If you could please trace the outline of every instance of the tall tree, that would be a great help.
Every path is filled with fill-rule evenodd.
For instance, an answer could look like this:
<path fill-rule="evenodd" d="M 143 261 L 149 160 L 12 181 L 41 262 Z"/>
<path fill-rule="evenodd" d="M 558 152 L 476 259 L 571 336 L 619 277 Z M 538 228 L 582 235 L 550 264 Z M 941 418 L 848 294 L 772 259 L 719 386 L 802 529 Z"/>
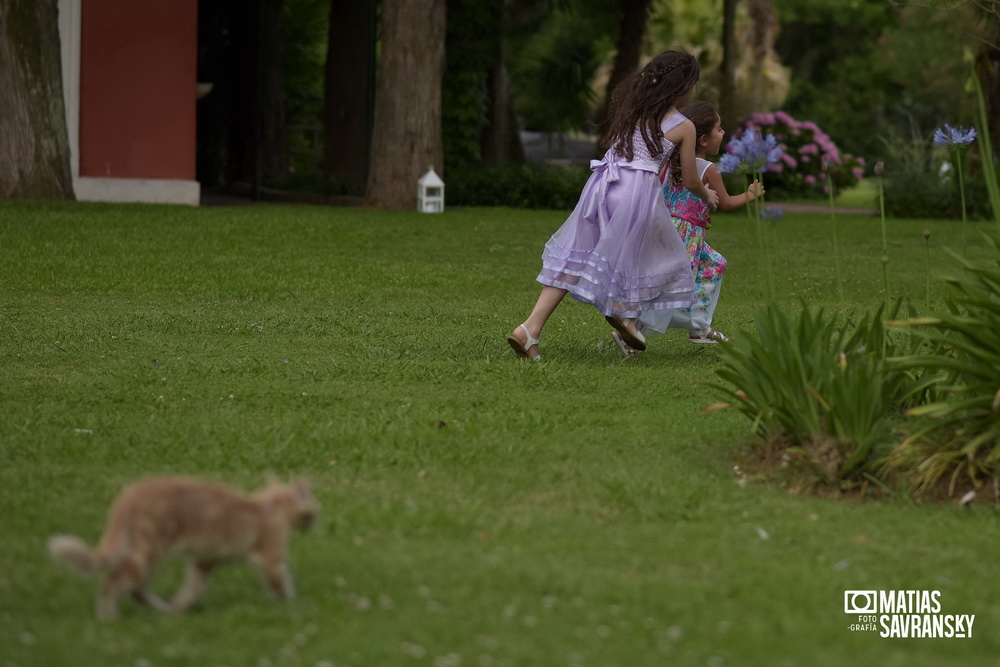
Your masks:
<path fill-rule="evenodd" d="M 367 183 L 374 97 L 375 76 L 376 0 L 332 0 L 330 8 L 327 57 L 324 86 L 324 171 L 328 178 L 360 194 L 364 191 Z"/>
<path fill-rule="evenodd" d="M 0 4 L 0 198 L 74 199 L 70 166 L 70 153 L 63 98 L 57 0 L 3 0 Z"/>
<path fill-rule="evenodd" d="M 722 58 L 719 68 L 719 108 L 727 110 L 723 115 L 727 134 L 731 132 L 739 119 L 738 113 L 731 111 L 740 107 L 737 103 L 736 66 L 739 56 L 736 35 L 736 8 L 738 0 L 723 0 L 722 33 L 721 39 L 722 45 Z"/>
<path fill-rule="evenodd" d="M 619 0 L 619 17 L 616 41 L 616 54 L 607 86 L 604 104 L 598 114 L 597 120 L 602 138 L 599 143 L 598 152 L 603 152 L 607 147 L 603 137 L 609 127 L 607 123 L 613 93 L 616 87 L 635 72 L 640 64 L 643 43 L 650 10 L 651 0 Z"/>
<path fill-rule="evenodd" d="M 976 2 L 975 7 L 982 20 L 985 37 L 978 53 L 975 57 L 975 65 L 983 92 L 988 131 L 990 135 L 991 147 L 994 155 L 1000 155 L 1000 8 L 996 2 Z"/>
<path fill-rule="evenodd" d="M 416 204 L 416 183 L 421 174 L 431 166 L 443 172 L 443 156 L 441 122 L 441 92 L 445 58 L 446 0 L 383 0 L 381 10 L 381 50 L 376 88 L 371 160 L 366 200 L 372 205 L 393 209 L 413 208 Z"/>
<path fill-rule="evenodd" d="M 497 166 L 512 162 L 522 164 L 525 160 L 524 150 L 520 137 L 509 73 L 507 67 L 503 39 L 498 39 L 495 44 L 494 60 L 488 74 L 488 96 L 487 122 L 481 136 L 483 160 L 486 165 Z"/>
<path fill-rule="evenodd" d="M 780 27 L 777 13 L 772 4 L 772 0 L 748 0 L 748 13 L 751 23 L 749 45 L 752 66 L 751 73 L 751 84 L 748 96 L 749 110 L 755 110 L 768 107 L 765 100 L 765 81 L 764 72 L 767 62 L 767 58 L 774 46 Z"/>
<path fill-rule="evenodd" d="M 442 121 L 446 169 L 453 170 L 483 165 L 494 166 L 510 162 L 523 162 L 524 158 L 513 101 L 513 93 L 507 69 L 505 39 L 512 17 L 517 10 L 510 0 L 447 0 L 448 15 L 446 44 L 447 62 L 442 91 Z"/>
<path fill-rule="evenodd" d="M 262 0 L 260 4 L 260 24 L 258 32 L 258 62 L 257 81 L 259 100 L 259 156 L 258 177 L 267 180 L 286 175 L 288 167 L 288 149 L 285 116 L 285 105 L 281 67 L 281 21 L 283 0 Z"/>

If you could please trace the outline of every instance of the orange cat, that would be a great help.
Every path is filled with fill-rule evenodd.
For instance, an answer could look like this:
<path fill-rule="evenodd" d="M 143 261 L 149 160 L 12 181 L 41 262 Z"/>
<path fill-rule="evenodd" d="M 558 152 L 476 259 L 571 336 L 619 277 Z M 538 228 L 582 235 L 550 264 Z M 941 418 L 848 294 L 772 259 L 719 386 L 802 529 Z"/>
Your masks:
<path fill-rule="evenodd" d="M 215 566 L 228 561 L 247 560 L 258 569 L 269 586 L 280 599 L 290 599 L 295 595 L 287 563 L 287 545 L 291 528 L 307 529 L 315 518 L 319 507 L 307 483 L 285 484 L 272 480 L 256 494 L 248 495 L 227 487 L 202 480 L 182 477 L 152 477 L 133 483 L 124 490 L 111 508 L 104 533 L 98 546 L 92 551 L 80 538 L 57 534 L 49 539 L 48 549 L 54 559 L 86 574 L 105 573 L 97 604 L 97 614 L 101 619 L 116 615 L 118 598 L 126 593 L 145 605 L 164 611 L 181 611 L 193 604 L 203 592 L 208 575 Z M 164 558 L 175 554 L 187 556 L 189 560 L 184 582 L 170 602 L 165 602 L 149 590 L 148 584 L 156 568 Z"/>

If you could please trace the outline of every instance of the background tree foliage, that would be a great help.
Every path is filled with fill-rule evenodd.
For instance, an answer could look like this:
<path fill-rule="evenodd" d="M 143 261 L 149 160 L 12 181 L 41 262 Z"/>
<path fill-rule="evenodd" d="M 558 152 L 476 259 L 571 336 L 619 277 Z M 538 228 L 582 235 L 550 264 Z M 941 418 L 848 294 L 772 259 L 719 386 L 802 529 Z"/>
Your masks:
<path fill-rule="evenodd" d="M 595 89 L 601 63 L 606 60 L 611 52 L 616 3 L 605 0 L 570 0 L 550 13 L 539 16 L 533 21 L 520 21 L 517 32 L 511 36 L 512 67 L 518 112 L 526 129 L 554 133 L 594 129 L 594 109 L 599 99 Z"/>
<path fill-rule="evenodd" d="M 460 16 L 461 20 L 448 21 L 446 40 L 447 63 L 442 89 L 442 122 L 446 172 L 484 164 L 484 133 L 488 127 L 491 103 L 491 85 L 496 77 L 504 78 L 505 72 L 502 56 L 505 19 L 502 3 L 473 0 L 448 0 L 448 16 Z"/>
<path fill-rule="evenodd" d="M 680 48 L 697 55 L 703 71 L 697 97 L 718 103 L 730 130 L 748 113 L 782 110 L 822 126 L 839 146 L 874 163 L 915 138 L 925 141 L 942 122 L 971 124 L 976 104 L 965 85 L 974 59 L 983 86 L 994 143 L 1000 140 L 1000 3 L 992 0 L 927 0 L 921 4 L 890 0 L 440 0 L 447 3 L 446 68 L 441 81 L 440 124 L 444 166 L 454 174 L 524 161 L 518 131 L 545 132 L 558 139 L 567 133 L 585 133 L 596 139 L 610 90 L 618 77 L 665 48 Z M 201 43 L 214 47 L 215 60 L 200 59 L 199 79 L 218 82 L 217 89 L 199 105 L 198 176 L 204 183 L 224 186 L 249 179 L 277 187 L 323 187 L 361 194 L 371 169 L 388 166 L 370 157 L 375 76 L 346 77 L 358 68 L 358 60 L 337 52 L 347 33 L 330 29 L 339 9 L 364 5 L 372 16 L 384 17 L 388 0 L 269 0 L 259 4 L 267 12 L 252 20 L 233 0 L 206 0 L 200 4 Z M 382 59 L 388 56 L 378 22 L 360 37 L 350 52 Z M 16 17 L 17 7 L 52 7 L 52 0 L 40 4 L 9 0 L 7 17 Z M 347 108 L 358 114 L 349 130 L 336 122 Z M 22 164 L 24 157 L 7 160 L 8 165 Z"/>
<path fill-rule="evenodd" d="M 696 97 L 717 103 L 730 133 L 749 113 L 781 110 L 820 125 L 843 150 L 873 162 L 898 158 L 910 141 L 925 141 L 942 122 L 972 124 L 974 105 L 965 87 L 971 55 L 977 55 L 992 118 L 1000 115 L 1000 82 L 1000 55 L 992 35 L 1000 29 L 996 3 L 931 0 L 921 4 L 880 0 L 489 0 L 447 0 L 446 67 L 442 82 L 441 125 L 446 180 L 473 178 L 471 171 L 524 162 L 518 130 L 548 133 L 555 143 L 567 136 L 598 136 L 613 79 L 629 69 L 630 55 L 620 64 L 620 37 L 635 47 L 640 61 L 668 48 L 686 49 L 700 60 L 703 75 Z M 345 139 L 343 129 L 321 114 L 323 63 L 327 63 L 327 102 L 359 97 L 359 85 L 329 85 L 329 73 L 355 68 L 354 60 L 330 56 L 324 23 L 331 6 L 343 0 L 284 0 L 282 66 L 292 167 L 304 171 L 321 170 L 322 158 L 308 153 L 315 136 L 305 128 L 327 128 L 327 183 L 344 179 L 328 156 L 339 151 L 361 152 L 367 170 L 367 147 Z M 310 183 L 310 179 L 285 178 L 285 183 Z M 489 174 L 473 182 L 492 182 Z M 474 187 L 451 190 L 474 193 Z"/>
<path fill-rule="evenodd" d="M 969 66 L 963 62 L 963 49 L 972 43 L 969 32 L 976 27 L 966 5 L 947 11 L 920 6 L 892 5 L 881 0 L 776 0 L 782 27 L 777 46 L 781 59 L 792 69 L 791 86 L 785 108 L 795 116 L 819 122 L 846 151 L 873 159 L 886 155 L 886 142 L 895 138 L 928 137 L 940 124 L 971 118 L 971 106 L 961 104 Z"/>

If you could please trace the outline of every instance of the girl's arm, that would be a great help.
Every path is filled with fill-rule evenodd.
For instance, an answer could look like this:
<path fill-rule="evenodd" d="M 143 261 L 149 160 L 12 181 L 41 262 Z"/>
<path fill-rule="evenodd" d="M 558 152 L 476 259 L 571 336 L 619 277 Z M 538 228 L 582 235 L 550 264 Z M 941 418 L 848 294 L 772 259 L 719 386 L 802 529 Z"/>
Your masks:
<path fill-rule="evenodd" d="M 725 187 L 723 179 L 716 165 L 713 164 L 707 168 L 704 178 L 710 188 L 718 194 L 719 201 L 718 208 L 725 211 L 738 208 L 759 198 L 764 192 L 763 186 L 756 178 L 750 185 L 747 192 L 737 195 L 729 195 Z"/>
<path fill-rule="evenodd" d="M 707 203 L 713 210 L 718 206 L 719 198 L 715 190 L 705 185 L 699 177 L 695 157 L 696 131 L 693 123 L 686 119 L 664 136 L 678 147 L 675 149 L 680 151 L 680 160 L 682 179 L 684 187 Z"/>

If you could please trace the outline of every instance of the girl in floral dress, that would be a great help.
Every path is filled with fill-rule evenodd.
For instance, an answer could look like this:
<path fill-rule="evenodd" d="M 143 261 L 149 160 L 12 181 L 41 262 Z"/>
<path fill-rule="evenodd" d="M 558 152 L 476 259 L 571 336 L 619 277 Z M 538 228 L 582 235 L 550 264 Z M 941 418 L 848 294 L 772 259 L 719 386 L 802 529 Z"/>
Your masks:
<path fill-rule="evenodd" d="M 666 165 L 662 192 L 671 214 L 672 220 L 687 250 L 691 267 L 695 274 L 696 300 L 691 306 L 677 309 L 648 311 L 640 319 L 640 330 L 664 332 L 668 328 L 688 329 L 688 342 L 700 344 L 712 344 L 729 341 L 724 334 L 711 327 L 727 262 L 725 258 L 706 242 L 706 230 L 711 226 L 710 209 L 685 187 L 686 178 L 681 178 L 686 167 L 671 158 Z M 696 127 L 696 171 L 699 182 L 718 193 L 720 210 L 730 210 L 743 206 L 764 194 L 763 185 L 755 179 L 746 192 L 735 196 L 728 194 L 718 167 L 707 160 L 707 156 L 718 154 L 725 134 L 721 126 L 721 119 L 715 108 L 708 103 L 700 102 L 684 107 L 681 111 Z M 632 356 L 633 352 L 616 339 L 625 356 Z"/>
<path fill-rule="evenodd" d="M 696 127 L 679 112 L 675 105 L 692 91 L 701 73 L 696 59 L 689 54 L 670 50 L 655 57 L 640 71 L 622 83 L 614 94 L 609 140 L 611 146 L 602 160 L 591 162 L 592 173 L 572 214 L 545 245 L 538 280 L 543 286 L 530 316 L 506 338 L 518 357 L 541 360 L 538 341 L 542 328 L 566 294 L 597 308 L 623 341 L 635 349 L 645 349 L 645 338 L 638 328 L 638 318 L 645 312 L 691 306 L 695 288 L 688 255 L 673 225 L 660 189 L 658 170 L 663 158 L 676 153 L 685 173 L 682 182 L 711 208 L 719 198 L 697 177 L 695 170 Z"/>

